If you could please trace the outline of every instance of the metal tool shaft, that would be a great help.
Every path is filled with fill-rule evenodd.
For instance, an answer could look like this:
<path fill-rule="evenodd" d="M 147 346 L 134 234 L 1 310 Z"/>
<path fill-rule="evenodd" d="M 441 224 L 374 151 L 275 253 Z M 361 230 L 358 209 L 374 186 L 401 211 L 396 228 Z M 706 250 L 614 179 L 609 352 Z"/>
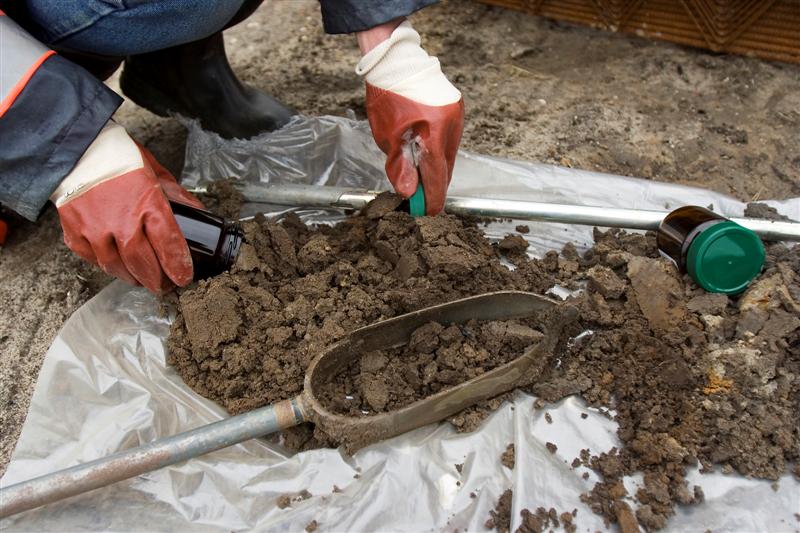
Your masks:
<path fill-rule="evenodd" d="M 264 407 L 128 450 L 0 489 L 0 519 L 5 517 L 95 489 L 242 442 L 246 440 L 267 435 L 283 429 L 297 425 L 306 420 L 298 397 Z"/>
<path fill-rule="evenodd" d="M 669 211 L 626 209 L 622 208 L 543 203 L 529 201 L 449 196 L 446 200 L 444 211 L 451 214 L 521 220 L 542 221 L 572 224 L 645 230 L 656 230 Z M 380 193 L 375 191 L 336 187 L 300 185 L 269 185 L 238 182 L 237 187 L 247 201 L 289 206 L 326 207 L 361 209 Z M 800 223 L 732 217 L 731 220 L 755 232 L 764 239 L 776 241 L 800 241 Z"/>

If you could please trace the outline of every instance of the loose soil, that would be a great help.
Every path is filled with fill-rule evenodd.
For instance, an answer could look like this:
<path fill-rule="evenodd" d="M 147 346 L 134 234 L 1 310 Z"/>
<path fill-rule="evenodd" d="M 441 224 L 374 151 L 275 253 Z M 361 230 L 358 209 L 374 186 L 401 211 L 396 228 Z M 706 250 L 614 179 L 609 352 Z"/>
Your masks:
<path fill-rule="evenodd" d="M 234 270 L 181 291 L 169 343 L 169 361 L 193 389 L 238 413 L 298 394 L 309 359 L 353 329 L 422 307 L 493 290 L 514 289 L 543 293 L 555 284 L 584 290 L 569 302 L 580 311 L 580 322 L 567 326 L 565 338 L 556 349 L 560 364 L 550 364 L 527 391 L 550 403 L 577 393 L 594 407 L 615 411 L 621 447 L 593 457 L 587 449 L 580 459 L 599 473 L 601 480 L 583 498 L 591 508 L 612 523 L 632 520 L 625 498 L 639 502 L 634 521 L 649 529 L 663 528 L 676 506 L 702 503 L 702 491 L 685 483 L 686 469 L 699 463 L 706 472 L 716 467 L 756 478 L 777 479 L 799 459 L 800 435 L 796 414 L 800 403 L 800 250 L 770 244 L 765 271 L 744 295 L 736 298 L 703 292 L 657 253 L 653 234 L 629 234 L 619 231 L 595 232 L 595 245 L 581 256 L 571 244 L 538 260 L 486 240 L 475 222 L 448 216 L 415 219 L 390 209 L 398 202 L 387 194 L 366 211 L 335 226 L 308 227 L 292 214 L 279 223 L 259 217 L 245 226 L 246 241 Z M 349 413 L 387 410 L 436 392 L 456 381 L 454 368 L 469 375 L 514 357 L 539 337 L 538 325 L 519 321 L 472 323 L 463 329 L 430 322 L 415 332 L 408 347 L 366 355 L 328 390 L 340 410 Z M 284 444 L 297 450 L 338 444 L 339 439 L 307 424 L 284 433 Z M 450 421 L 460 430 L 473 430 L 506 396 L 499 397 L 454 416 Z M 643 473 L 644 485 L 634 494 L 627 494 L 621 479 L 635 472 Z M 512 271 L 501 264 L 503 253 L 517 267 Z"/>
<path fill-rule="evenodd" d="M 440 57 L 444 70 L 465 94 L 467 118 L 462 147 L 475 152 L 702 186 L 748 201 L 757 198 L 784 198 L 800 194 L 800 144 L 794 141 L 800 128 L 799 66 L 724 55 L 565 24 L 465 1 L 446 1 L 412 16 L 427 48 Z M 50 209 L 36 225 L 12 218 L 9 241 L 0 253 L 0 301 L 10 303 L 0 308 L 0 412 L 4 414 L 0 436 L 0 473 L 4 470 L 20 431 L 44 353 L 67 316 L 108 282 L 108 278 L 71 255 L 63 244 L 58 219 Z M 245 82 L 272 94 L 306 114 L 342 114 L 350 108 L 363 117 L 363 85 L 352 72 L 359 55 L 353 37 L 323 35 L 317 0 L 265 2 L 253 16 L 225 33 L 227 50 L 235 71 Z M 177 120 L 157 117 L 127 101 L 114 117 L 176 174 L 181 172 L 186 134 Z M 743 135 L 719 129 L 724 123 L 747 134 Z"/>
<path fill-rule="evenodd" d="M 520 512 L 521 522 L 515 533 L 542 533 L 546 531 L 552 531 L 561 528 L 567 533 L 574 533 L 577 529 L 574 519 L 577 514 L 577 508 L 571 512 L 560 513 L 554 508 L 546 509 L 542 507 L 538 507 L 535 512 L 525 509 Z M 488 529 L 492 529 L 502 533 L 509 533 L 512 520 L 512 507 L 513 493 L 512 489 L 507 489 L 499 498 L 494 509 L 490 510 L 490 517 L 483 525 Z"/>

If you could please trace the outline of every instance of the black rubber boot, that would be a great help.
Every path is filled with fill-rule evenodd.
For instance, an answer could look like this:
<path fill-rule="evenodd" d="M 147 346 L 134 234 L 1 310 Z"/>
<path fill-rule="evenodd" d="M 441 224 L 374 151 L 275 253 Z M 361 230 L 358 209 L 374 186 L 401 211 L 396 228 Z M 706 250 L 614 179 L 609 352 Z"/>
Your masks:
<path fill-rule="evenodd" d="M 123 93 L 139 105 L 161 116 L 176 113 L 186 117 L 199 119 L 203 128 L 217 133 L 226 138 L 249 138 L 263 132 L 276 130 L 287 123 L 296 112 L 268 95 L 241 83 L 236 77 L 229 64 L 225 52 L 222 32 L 201 40 L 150 53 L 128 57 L 121 75 L 120 84 Z"/>

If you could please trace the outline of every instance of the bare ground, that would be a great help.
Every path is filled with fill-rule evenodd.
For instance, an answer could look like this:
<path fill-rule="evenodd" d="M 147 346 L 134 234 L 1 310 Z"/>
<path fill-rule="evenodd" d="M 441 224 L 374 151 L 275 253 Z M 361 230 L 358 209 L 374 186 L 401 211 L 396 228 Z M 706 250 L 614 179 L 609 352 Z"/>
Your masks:
<path fill-rule="evenodd" d="M 800 196 L 800 66 L 723 55 L 553 22 L 466 1 L 450 1 L 416 14 L 413 20 L 430 52 L 439 56 L 446 72 L 464 92 L 467 108 L 467 123 L 462 147 L 477 152 L 706 187 L 746 200 Z M 78 260 L 63 246 L 55 212 L 48 210 L 36 225 L 12 218 L 12 235 L 0 255 L 0 471 L 4 471 L 24 420 L 43 355 L 66 318 L 109 281 L 106 276 Z M 246 82 L 272 93 L 305 114 L 341 114 L 350 108 L 363 117 L 362 85 L 353 72 L 358 53 L 352 36 L 324 36 L 316 2 L 312 0 L 270 1 L 252 17 L 226 34 L 233 67 Z M 116 117 L 173 171 L 180 171 L 186 134 L 175 120 L 158 118 L 127 101 Z"/>

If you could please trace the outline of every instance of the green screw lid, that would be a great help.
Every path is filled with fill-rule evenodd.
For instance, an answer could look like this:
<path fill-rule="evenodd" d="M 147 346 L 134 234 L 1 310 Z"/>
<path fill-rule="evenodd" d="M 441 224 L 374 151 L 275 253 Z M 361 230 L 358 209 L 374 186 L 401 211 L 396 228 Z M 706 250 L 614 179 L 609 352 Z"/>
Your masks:
<path fill-rule="evenodd" d="M 765 258 L 765 249 L 759 237 L 752 231 L 732 221 L 725 221 L 710 226 L 694 238 L 689 247 L 686 259 L 687 272 L 701 287 L 710 292 L 729 294 L 737 294 L 745 290 L 748 285 L 761 271 Z"/>
<path fill-rule="evenodd" d="M 424 216 L 426 213 L 425 199 L 423 187 L 420 181 L 414 194 L 409 198 L 409 211 L 412 217 L 417 217 Z"/>

